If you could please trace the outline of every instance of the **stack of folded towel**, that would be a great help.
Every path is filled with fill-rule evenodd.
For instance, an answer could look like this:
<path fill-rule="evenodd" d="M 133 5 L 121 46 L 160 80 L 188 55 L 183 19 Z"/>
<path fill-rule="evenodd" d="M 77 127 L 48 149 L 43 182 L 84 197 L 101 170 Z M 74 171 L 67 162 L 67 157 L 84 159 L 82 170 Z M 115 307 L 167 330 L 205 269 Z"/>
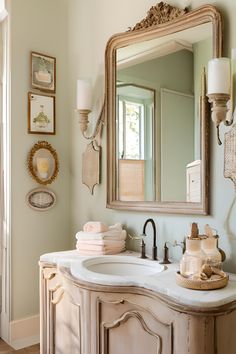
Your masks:
<path fill-rule="evenodd" d="M 76 247 L 81 255 L 107 255 L 116 254 L 125 251 L 125 247 L 126 231 L 122 229 L 121 224 L 117 224 L 109 226 L 101 222 L 89 222 L 84 225 L 83 230 L 76 233 L 76 238 L 77 240 Z"/>

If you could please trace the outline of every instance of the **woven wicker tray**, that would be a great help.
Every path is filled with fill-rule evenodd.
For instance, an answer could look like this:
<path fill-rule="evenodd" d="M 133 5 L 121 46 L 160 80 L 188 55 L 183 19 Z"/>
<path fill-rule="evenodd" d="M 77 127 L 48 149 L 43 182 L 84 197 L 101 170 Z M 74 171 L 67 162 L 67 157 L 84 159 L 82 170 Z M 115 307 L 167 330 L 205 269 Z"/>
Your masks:
<path fill-rule="evenodd" d="M 206 290 L 219 289 L 224 287 L 227 285 L 229 277 L 227 275 L 223 278 L 216 280 L 193 280 L 183 277 L 178 271 L 176 274 L 176 280 L 177 284 L 185 288 L 197 290 Z"/>

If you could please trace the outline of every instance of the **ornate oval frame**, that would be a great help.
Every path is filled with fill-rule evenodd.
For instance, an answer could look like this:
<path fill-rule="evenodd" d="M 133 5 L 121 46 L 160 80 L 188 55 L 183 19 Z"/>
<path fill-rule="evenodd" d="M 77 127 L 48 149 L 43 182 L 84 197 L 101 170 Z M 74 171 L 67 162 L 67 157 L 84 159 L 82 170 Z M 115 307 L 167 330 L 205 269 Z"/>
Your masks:
<path fill-rule="evenodd" d="M 28 170 L 31 177 L 38 183 L 44 185 L 51 184 L 56 178 L 58 174 L 59 170 L 59 163 L 57 153 L 55 149 L 46 141 L 38 141 L 32 148 L 29 153 L 28 158 L 27 164 L 28 166 Z M 44 179 L 40 177 L 35 166 L 35 157 L 36 153 L 40 154 L 40 149 L 44 149 L 49 155 L 49 159 L 50 157 L 53 162 L 53 169 L 49 177 Z"/>
<path fill-rule="evenodd" d="M 55 193 L 50 190 L 46 188 L 37 188 L 32 190 L 27 194 L 26 199 L 28 205 L 33 209 L 39 211 L 46 211 L 54 207 L 56 203 L 56 197 Z M 36 197 L 36 200 L 33 199 Z M 39 197 L 38 201 L 37 197 Z"/>

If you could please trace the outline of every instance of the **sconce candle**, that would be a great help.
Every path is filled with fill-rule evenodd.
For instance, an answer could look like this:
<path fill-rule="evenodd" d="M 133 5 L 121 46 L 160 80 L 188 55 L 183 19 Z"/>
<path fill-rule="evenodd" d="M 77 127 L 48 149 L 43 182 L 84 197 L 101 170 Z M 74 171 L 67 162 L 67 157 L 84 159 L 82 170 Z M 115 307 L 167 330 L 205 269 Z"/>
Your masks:
<path fill-rule="evenodd" d="M 90 80 L 86 79 L 79 79 L 81 80 L 77 80 L 77 109 L 80 110 L 87 110 L 91 111 L 92 103 L 92 88 Z"/>
<path fill-rule="evenodd" d="M 92 88 L 90 80 L 86 79 L 82 80 L 82 79 L 78 80 L 77 81 L 77 110 L 79 113 L 80 118 L 79 122 L 81 131 L 84 137 L 87 129 L 87 126 L 89 122 L 88 120 L 88 116 L 91 111 L 92 103 Z"/>
<path fill-rule="evenodd" d="M 230 59 L 226 58 L 217 58 L 210 60 L 208 64 L 208 94 L 214 94 L 218 93 L 223 94 L 230 94 Z"/>
<path fill-rule="evenodd" d="M 49 163 L 49 158 L 42 157 L 38 157 L 37 159 L 36 157 L 37 170 L 41 178 L 46 179 L 48 177 L 49 167 L 50 161 Z"/>

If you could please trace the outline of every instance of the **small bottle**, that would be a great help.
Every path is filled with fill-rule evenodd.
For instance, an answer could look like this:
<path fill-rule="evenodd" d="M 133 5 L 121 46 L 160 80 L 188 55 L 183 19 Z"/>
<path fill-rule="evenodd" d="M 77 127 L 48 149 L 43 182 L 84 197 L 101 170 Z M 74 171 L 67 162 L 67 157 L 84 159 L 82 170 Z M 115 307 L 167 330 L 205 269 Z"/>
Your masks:
<path fill-rule="evenodd" d="M 212 230 L 209 225 L 205 225 L 205 232 L 207 237 L 206 238 L 202 240 L 202 248 L 204 252 L 206 255 L 206 263 L 217 268 L 221 268 L 222 261 L 222 257 L 220 252 L 217 246 L 217 236 L 214 236 Z"/>
<path fill-rule="evenodd" d="M 181 260 L 180 265 L 180 274 L 185 277 L 191 277 L 195 275 L 200 275 L 202 267 L 205 264 L 206 260 L 206 256 L 203 250 L 202 249 L 202 244 L 201 246 L 202 241 L 200 237 L 199 237 L 197 225 L 198 224 L 194 223 L 193 222 L 191 230 L 191 234 L 186 240 L 186 250 Z"/>
<path fill-rule="evenodd" d="M 222 260 L 221 254 L 220 253 L 217 247 L 217 238 L 213 236 L 214 237 L 209 237 L 205 239 L 202 240 L 202 248 L 206 255 L 206 263 L 217 268 L 221 268 Z"/>

